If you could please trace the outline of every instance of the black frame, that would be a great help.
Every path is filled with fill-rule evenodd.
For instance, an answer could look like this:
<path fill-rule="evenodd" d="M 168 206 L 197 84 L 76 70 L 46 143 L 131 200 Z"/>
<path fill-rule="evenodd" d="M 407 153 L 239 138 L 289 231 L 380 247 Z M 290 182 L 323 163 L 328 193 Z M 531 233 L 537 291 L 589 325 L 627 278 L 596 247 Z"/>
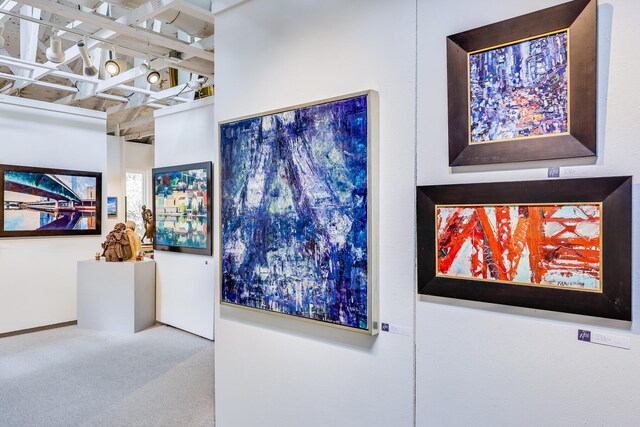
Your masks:
<path fill-rule="evenodd" d="M 102 173 L 98 172 L 77 171 L 73 170 L 46 168 L 0 164 L 0 238 L 25 237 L 75 236 L 98 235 L 102 234 L 101 222 L 102 218 Z M 5 175 L 5 171 L 40 173 L 71 176 L 90 177 L 96 179 L 96 228 L 92 230 L 40 230 L 18 231 L 8 231 L 4 230 L 4 211 Z"/>
<path fill-rule="evenodd" d="M 556 311 L 631 321 L 631 234 L 632 180 L 630 176 L 615 177 L 536 181 L 428 186 L 417 186 L 417 229 L 418 293 L 423 294 Z M 543 287 L 523 286 L 487 281 L 436 276 L 435 206 L 446 204 L 463 204 L 573 203 L 602 202 L 602 293 Z"/>
<path fill-rule="evenodd" d="M 153 246 L 154 250 L 165 251 L 203 255 L 212 255 L 212 238 L 213 216 L 213 175 L 212 177 L 213 168 L 212 161 L 181 165 L 157 168 L 153 168 L 152 173 L 153 216 L 154 223 L 157 227 L 157 217 L 156 195 L 155 188 L 156 174 L 163 174 L 169 172 L 178 172 L 195 169 L 205 169 L 207 172 L 207 247 L 203 249 L 193 248 L 180 246 L 158 245 L 155 238 Z"/>
<path fill-rule="evenodd" d="M 448 112 L 449 140 L 449 166 L 474 165 L 596 156 L 596 114 L 597 92 L 596 69 L 597 62 L 596 49 L 596 0 L 577 0 L 457 34 L 447 36 Z M 569 134 L 550 135 L 498 142 L 479 143 L 469 144 L 469 80 L 468 57 L 471 52 L 509 43 L 569 28 L 569 125 Z"/>

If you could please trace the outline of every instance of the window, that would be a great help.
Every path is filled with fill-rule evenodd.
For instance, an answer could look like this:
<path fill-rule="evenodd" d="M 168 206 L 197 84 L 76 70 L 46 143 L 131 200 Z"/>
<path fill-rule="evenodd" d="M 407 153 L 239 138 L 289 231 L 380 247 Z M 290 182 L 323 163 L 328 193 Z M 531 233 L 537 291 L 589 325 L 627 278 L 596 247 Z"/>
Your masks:
<path fill-rule="evenodd" d="M 144 235 L 145 230 L 142 218 L 142 206 L 144 205 L 148 208 L 152 208 L 148 197 L 146 173 L 142 171 L 126 171 L 126 178 L 125 190 L 126 198 L 126 219 L 136 223 L 136 232 L 142 236 Z"/>

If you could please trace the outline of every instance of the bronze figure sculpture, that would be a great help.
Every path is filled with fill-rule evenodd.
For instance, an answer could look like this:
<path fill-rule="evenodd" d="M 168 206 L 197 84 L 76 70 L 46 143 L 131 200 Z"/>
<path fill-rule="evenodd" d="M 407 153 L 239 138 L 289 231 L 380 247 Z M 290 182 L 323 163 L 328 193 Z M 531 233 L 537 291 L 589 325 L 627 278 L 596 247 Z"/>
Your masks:
<path fill-rule="evenodd" d="M 107 262 L 120 262 L 131 258 L 132 254 L 131 246 L 126 231 L 126 226 L 122 223 L 118 223 L 108 235 L 106 241 L 102 245 L 103 250 L 104 248 L 103 256 L 105 256 Z"/>
<path fill-rule="evenodd" d="M 145 238 L 149 238 L 151 241 L 151 243 L 154 243 L 155 237 L 155 224 L 153 218 L 153 214 L 150 208 L 148 210 L 144 204 L 142 207 L 142 217 L 145 230 L 145 233 L 141 240 L 142 243 L 144 243 Z"/>

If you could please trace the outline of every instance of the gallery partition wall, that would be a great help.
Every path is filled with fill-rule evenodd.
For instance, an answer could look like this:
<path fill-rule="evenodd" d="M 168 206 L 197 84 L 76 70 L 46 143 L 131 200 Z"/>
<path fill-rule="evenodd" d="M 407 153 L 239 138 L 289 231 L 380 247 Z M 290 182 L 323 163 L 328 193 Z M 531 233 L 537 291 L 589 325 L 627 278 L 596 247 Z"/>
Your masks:
<path fill-rule="evenodd" d="M 415 85 L 415 2 L 349 1 L 334 0 L 319 2 L 247 2 L 216 17 L 216 122 L 223 124 L 216 131 L 225 132 L 225 122 L 242 126 L 239 117 L 262 117 L 263 129 L 277 129 L 277 120 L 301 138 L 311 138 L 308 145 L 316 172 L 327 171 L 306 183 L 307 193 L 322 194 L 318 178 L 335 191 L 324 201 L 312 201 L 319 217 L 289 240 L 297 253 L 304 253 L 304 232 L 309 236 L 308 254 L 318 242 L 317 256 L 331 248 L 322 248 L 323 216 L 334 215 L 334 223 L 325 223 L 332 239 L 345 232 L 344 249 L 335 261 L 349 268 L 355 284 L 365 287 L 364 263 L 358 261 L 355 249 L 364 248 L 366 232 L 357 241 L 346 231 L 365 225 L 355 208 L 360 202 L 351 194 L 363 194 L 365 125 L 363 109 L 336 109 L 335 114 L 306 111 L 305 106 L 321 105 L 323 101 L 372 90 L 378 93 L 378 120 L 370 123 L 379 136 L 377 179 L 379 203 L 378 260 L 367 267 L 378 272 L 379 325 L 388 324 L 394 333 L 381 331 L 373 336 L 310 321 L 222 304 L 216 314 L 216 417 L 219 425 L 345 425 L 388 425 L 407 426 L 413 424 L 413 375 L 414 235 Z M 260 299 L 251 296 L 236 298 L 229 283 L 236 265 L 232 262 L 233 237 L 229 222 L 221 224 L 225 241 L 214 244 L 214 249 L 226 245 L 222 267 L 232 269 L 216 276 L 216 294 L 240 304 L 261 306 Z M 353 303 L 353 317 L 333 318 L 367 329 L 363 293 L 354 293 L 344 284 L 345 295 L 354 295 L 343 306 Z M 235 173 L 219 169 L 234 166 L 229 157 L 233 136 L 214 134 L 209 143 L 222 142 L 224 151 L 218 169 L 229 192 Z M 273 172 L 281 195 L 268 196 L 284 203 L 268 212 L 286 212 L 285 194 L 297 191 L 293 178 Z M 285 171 L 288 158 L 304 159 L 304 152 L 289 152 L 274 160 L 273 166 Z M 299 316 L 325 319 L 320 299 Z M 318 266 L 309 266 L 309 275 L 330 270 L 328 262 L 319 261 Z M 302 208 L 295 210 L 299 223 L 303 223 L 307 215 Z M 288 263 L 298 276 L 305 271 L 300 264 Z M 332 214 L 333 196 L 344 202 Z M 286 247 L 280 243 L 271 253 L 286 254 Z M 292 304 L 279 310 L 296 312 Z M 222 199 L 230 209 L 234 200 Z M 348 188 L 332 187 L 342 181 Z M 305 201 L 305 193 L 292 198 Z M 275 215 L 265 221 L 279 223 Z M 296 116 L 300 126 L 290 126 Z M 260 178 L 249 177 L 259 187 Z M 326 141 L 328 129 L 336 129 Z M 242 211 L 252 213 L 250 204 Z M 274 146 L 269 138 L 264 146 Z M 297 137 L 288 133 L 290 142 Z"/>
<path fill-rule="evenodd" d="M 216 411 L 218 423 L 233 425 L 292 423 L 302 419 L 311 425 L 341 424 L 346 418 L 356 425 L 417 425 L 586 423 L 603 419 L 598 409 L 605 400 L 607 422 L 629 424 L 639 413 L 616 397 L 620 389 L 637 390 L 640 374 L 634 351 L 636 344 L 631 268 L 637 267 L 635 237 L 638 221 L 631 210 L 638 193 L 633 184 L 638 168 L 633 144 L 638 127 L 631 114 L 637 94 L 630 84 L 638 58 L 627 55 L 638 33 L 632 17 L 640 12 L 634 2 L 580 0 L 560 7 L 562 0 L 454 2 L 447 4 L 430 0 L 393 2 L 323 2 L 321 6 L 285 0 L 273 3 L 248 2 L 217 15 L 216 122 L 223 124 L 372 88 L 379 94 L 380 205 L 379 334 L 372 338 L 219 303 L 216 315 Z M 546 229 L 567 225 L 580 231 L 556 237 L 556 249 L 544 246 L 537 265 L 528 264 L 530 248 L 515 252 L 496 246 L 513 271 L 498 273 L 506 264 L 486 256 L 483 247 L 496 243 L 487 233 L 472 246 L 448 238 L 468 224 L 469 235 L 498 221 L 509 222 L 514 244 L 525 241 L 516 231 Z M 632 349 L 598 346 L 578 340 L 579 328 L 622 337 Z M 261 300 L 245 293 L 241 297 L 216 274 L 216 296 L 229 292 L 234 302 L 262 305 Z M 415 227 L 416 186 L 423 187 L 428 217 L 424 227 Z M 466 264 L 455 256 L 475 249 L 478 255 Z M 509 75 L 514 59 L 523 60 L 522 73 Z M 415 244 L 428 264 L 423 272 Z M 431 247 L 419 247 L 425 232 Z M 531 192 L 536 181 L 544 181 L 544 188 Z M 503 74 L 492 78 L 487 71 L 494 68 Z M 525 237 L 533 241 L 542 234 L 531 233 Z M 499 108 L 483 102 L 498 99 Z M 616 181 L 604 192 L 601 184 Z M 213 143 L 229 136 L 216 134 Z M 282 412 L 281 401 L 291 403 Z M 522 116 L 510 114 L 520 108 Z M 242 410 L 251 401 L 251 411 Z"/>
<path fill-rule="evenodd" d="M 602 221 L 607 221 L 606 203 L 617 197 L 599 198 L 581 191 L 597 191 L 597 184 L 581 185 L 598 177 L 632 176 L 628 213 L 633 206 L 630 228 L 621 234 L 603 228 L 603 239 L 622 237 L 602 254 L 614 254 L 614 259 L 603 263 L 602 286 L 637 286 L 638 252 L 638 198 L 637 183 L 640 154 L 634 148 L 639 125 L 629 116 L 639 92 L 629 86 L 636 79 L 633 70 L 640 65 L 638 57 L 629 58 L 624 52 L 632 49 L 639 32 L 634 16 L 640 13 L 640 4 L 626 1 L 575 1 L 552 14 L 539 11 L 565 3 L 561 0 L 538 0 L 530 2 L 464 0 L 453 2 L 418 1 L 418 58 L 417 185 L 422 186 L 441 186 L 479 189 L 472 194 L 449 192 L 451 200 L 436 202 L 449 205 L 457 195 L 466 194 L 466 203 L 492 203 L 507 192 L 514 192 L 512 201 L 531 196 L 530 181 L 548 181 L 545 197 L 553 197 L 568 189 L 563 179 L 573 179 L 569 193 L 581 203 L 603 200 Z M 635 425 L 640 413 L 621 399 L 619 392 L 635 394 L 640 390 L 640 367 L 638 361 L 637 292 L 631 291 L 630 311 L 615 309 L 615 304 L 624 300 L 596 290 L 590 298 L 582 291 L 558 290 L 553 297 L 556 308 L 541 305 L 532 309 L 468 301 L 430 295 L 418 295 L 416 309 L 416 412 L 418 425 L 460 425 L 481 423 L 538 425 L 581 424 Z M 511 42 L 558 30 L 569 31 L 569 135 L 585 124 L 592 129 L 571 141 L 584 158 L 492 165 L 451 166 L 451 116 L 447 50 L 452 35 L 465 34 L 478 38 L 469 52 L 503 43 L 483 37 L 511 38 Z M 578 329 L 611 334 L 630 342 L 631 350 L 595 345 L 578 340 Z M 611 316 L 620 319 L 634 319 L 633 323 L 545 311 L 553 308 L 571 312 L 571 304 L 585 314 L 602 315 L 585 311 L 598 298 L 612 309 Z M 542 13 L 486 35 L 484 26 L 536 12 Z M 580 85 L 577 97 L 572 83 L 580 79 L 573 73 L 594 73 L 596 91 L 588 84 Z M 631 263 L 634 273 L 628 277 L 608 278 L 606 272 L 631 274 L 616 262 Z M 608 220 L 624 227 L 627 214 L 614 213 Z M 480 143 L 495 156 L 501 155 L 495 143 Z M 529 153 L 538 156 L 552 152 L 541 147 Z M 572 117 L 574 113 L 595 115 L 588 120 Z M 564 70 L 556 67 L 556 82 L 560 82 Z M 594 29 L 583 32 L 590 21 L 595 21 Z M 502 300 L 491 301 L 504 304 L 510 295 L 502 294 Z M 586 47 L 598 53 L 586 58 Z M 511 216 L 514 232 L 518 215 Z M 476 115 L 476 123 L 480 125 L 484 116 Z M 437 278 L 434 285 L 451 279 Z M 562 134 L 562 128 L 546 128 Z M 574 223 L 580 229 L 595 228 Z M 503 183 L 498 189 L 488 183 Z M 453 289 L 435 291 L 440 295 Z M 595 269 L 590 277 L 600 276 Z M 617 248 L 628 248 L 617 254 Z M 535 49 L 544 48 L 542 41 Z M 552 140 L 553 136 L 538 138 Z"/>
<path fill-rule="evenodd" d="M 99 181 L 105 195 L 107 165 L 106 114 L 98 112 L 11 97 L 0 96 L 0 164 L 27 167 L 32 171 L 56 170 L 63 178 L 50 178 L 50 183 L 41 183 L 53 191 L 66 192 L 63 204 L 77 205 L 82 214 L 64 215 L 45 225 L 38 221 L 38 228 L 72 227 L 74 235 L 53 230 L 30 231 L 33 237 L 20 237 L 11 232 L 0 238 L 0 269 L 2 276 L 0 283 L 0 333 L 10 332 L 76 320 L 76 260 L 89 258 L 99 248 L 103 238 L 97 227 L 97 215 L 88 211 L 97 207 L 88 200 L 93 196 L 94 201 Z M 7 181 L 17 191 L 26 186 L 19 183 L 32 176 L 23 174 Z M 106 204 L 99 204 L 101 222 L 106 220 Z M 12 192 L 14 198 L 19 197 L 18 193 Z"/>
<path fill-rule="evenodd" d="M 209 214 L 217 208 L 216 194 L 217 190 L 217 165 L 213 163 L 216 151 L 213 135 L 215 126 L 213 97 L 155 112 L 155 165 L 156 177 L 163 177 L 163 171 L 181 171 L 181 166 L 197 164 L 189 184 L 198 188 L 193 191 L 199 201 L 197 211 L 200 219 L 183 224 L 183 230 L 191 230 L 189 242 L 169 238 L 168 233 L 163 233 L 155 251 L 157 286 L 157 300 L 156 311 L 158 321 L 171 325 L 209 339 L 214 339 L 214 306 L 217 302 L 214 293 L 213 281 L 217 271 L 214 259 L 215 251 L 211 242 L 216 219 L 214 214 L 213 225 L 209 223 Z M 158 192 L 154 197 L 154 202 L 164 210 L 172 203 L 163 197 L 162 182 L 157 185 L 154 180 L 154 185 L 149 187 L 150 191 Z M 212 186 L 202 184 L 211 180 Z"/>

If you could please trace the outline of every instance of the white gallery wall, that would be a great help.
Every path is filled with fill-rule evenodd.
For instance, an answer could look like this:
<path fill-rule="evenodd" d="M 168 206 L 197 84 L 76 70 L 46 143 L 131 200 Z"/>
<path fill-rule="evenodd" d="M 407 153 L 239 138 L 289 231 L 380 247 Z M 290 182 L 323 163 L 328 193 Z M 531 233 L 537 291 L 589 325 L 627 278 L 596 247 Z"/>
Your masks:
<path fill-rule="evenodd" d="M 21 238 L 0 238 L 0 334 L 30 328 L 76 320 L 76 263 L 80 260 L 91 259 L 100 248 L 102 236 L 75 236 L 71 237 Z M 102 113 L 0 95 L 0 163 L 5 164 L 99 172 L 103 173 L 103 196 L 106 201 L 107 183 L 106 176 L 107 168 L 106 115 Z M 106 206 L 103 204 L 103 235 L 106 230 Z"/>
<path fill-rule="evenodd" d="M 556 315 L 540 311 L 419 296 L 416 311 L 417 425 L 638 425 L 640 417 L 640 326 L 636 321 L 630 329 L 570 315 Z M 563 1 L 463 0 L 453 1 L 419 0 L 418 5 L 418 58 L 417 185 L 546 179 L 548 164 L 561 165 L 561 177 L 583 177 L 617 175 L 634 175 L 633 268 L 633 315 L 638 317 L 639 255 L 639 231 L 640 122 L 637 118 L 640 89 L 637 80 L 640 58 L 635 52 L 640 35 L 637 19 L 640 14 L 640 2 L 629 0 L 611 0 L 598 3 L 598 162 L 594 165 L 578 166 L 560 162 L 521 166 L 513 165 L 452 171 L 448 166 L 447 135 L 447 88 L 445 36 L 558 4 Z M 585 328 L 631 336 L 631 351 L 577 341 L 577 328 Z"/>
<path fill-rule="evenodd" d="M 214 279 L 215 269 L 214 257 L 208 256 L 159 251 L 155 251 L 156 269 L 156 316 L 159 321 L 210 339 L 214 339 Z M 213 172 L 214 201 L 217 196 L 217 167 L 215 163 L 214 110 L 213 97 L 190 103 L 155 111 L 155 167 L 162 167 L 210 161 L 214 161 Z M 218 255 L 214 242 L 214 256 Z M 217 215 L 217 211 L 214 207 L 214 219 Z"/>
<path fill-rule="evenodd" d="M 246 2 L 216 16 L 216 122 L 369 89 L 379 91 L 380 188 L 379 269 L 380 321 L 397 327 L 401 333 L 380 332 L 379 336 L 371 337 L 297 320 L 218 305 L 216 312 L 216 417 L 219 426 L 412 426 L 414 416 L 414 239 L 415 83 L 416 1 L 326 0 L 320 1 L 274 0 Z M 216 275 L 216 296 L 221 283 Z"/>
<path fill-rule="evenodd" d="M 107 197 L 117 197 L 117 217 L 108 217 L 106 222 L 108 230 L 112 230 L 117 223 L 125 221 L 125 205 L 124 201 L 125 193 L 125 185 L 124 176 L 125 172 L 124 159 L 124 138 L 113 136 L 107 136 L 107 175 L 106 180 L 108 184 L 108 193 L 104 193 L 105 201 Z"/>
<path fill-rule="evenodd" d="M 108 230 L 112 230 L 115 225 L 120 222 L 125 222 L 126 217 L 125 212 L 126 180 L 126 171 L 144 172 L 150 180 L 151 169 L 154 167 L 154 146 L 151 144 L 147 144 L 125 141 L 123 137 L 111 136 L 107 136 L 108 168 L 107 178 L 109 191 L 104 197 L 117 197 L 117 216 L 107 219 Z M 149 187 L 148 191 L 149 195 L 148 200 L 143 203 L 151 205 L 151 191 Z"/>

